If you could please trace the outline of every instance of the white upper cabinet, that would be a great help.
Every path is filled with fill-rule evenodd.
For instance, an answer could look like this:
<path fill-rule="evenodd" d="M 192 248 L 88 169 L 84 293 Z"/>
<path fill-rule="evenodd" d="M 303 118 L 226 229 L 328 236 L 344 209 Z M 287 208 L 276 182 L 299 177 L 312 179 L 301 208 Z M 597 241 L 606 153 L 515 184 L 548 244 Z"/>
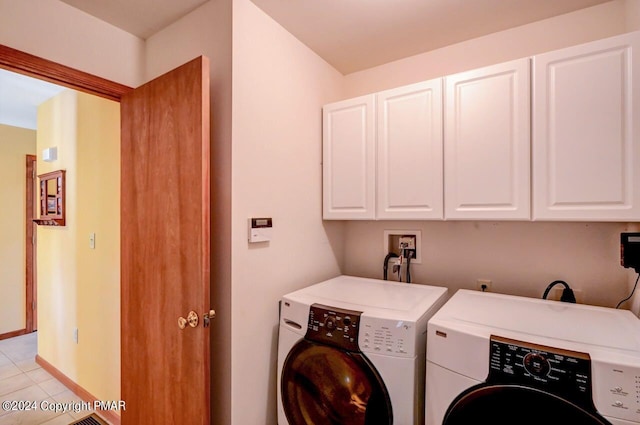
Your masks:
<path fill-rule="evenodd" d="M 375 219 L 375 211 L 375 95 L 368 95 L 327 105 L 323 109 L 323 219 Z"/>
<path fill-rule="evenodd" d="M 377 219 L 443 219 L 443 194 L 442 157 L 443 153 L 442 122 L 442 78 L 377 93 L 376 100 L 377 120 Z"/>
<path fill-rule="evenodd" d="M 526 58 L 501 64 L 452 75 L 445 78 L 444 191 L 446 219 L 481 219 L 530 220 L 530 59 Z"/>
<path fill-rule="evenodd" d="M 640 218 L 640 48 L 638 32 L 539 55 L 534 58 L 533 75 L 534 86 L 533 137 L 533 187 L 534 219 L 551 220 L 635 221 Z"/>

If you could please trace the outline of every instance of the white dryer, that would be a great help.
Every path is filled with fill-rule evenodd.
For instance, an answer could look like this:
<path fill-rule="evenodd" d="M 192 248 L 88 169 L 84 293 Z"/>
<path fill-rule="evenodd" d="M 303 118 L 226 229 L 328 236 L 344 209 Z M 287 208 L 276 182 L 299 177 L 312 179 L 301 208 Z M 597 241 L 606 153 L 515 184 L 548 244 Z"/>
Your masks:
<path fill-rule="evenodd" d="M 428 320 L 446 300 L 447 288 L 345 276 L 341 276 L 285 295 L 281 300 L 277 372 L 278 425 L 411 425 L 424 423 L 424 376 L 426 329 Z"/>
<path fill-rule="evenodd" d="M 640 320 L 628 311 L 465 290 L 460 290 L 429 320 L 428 331 L 426 386 L 426 425 L 493 424 L 561 424 L 580 425 L 603 424 L 627 425 L 640 423 Z"/>

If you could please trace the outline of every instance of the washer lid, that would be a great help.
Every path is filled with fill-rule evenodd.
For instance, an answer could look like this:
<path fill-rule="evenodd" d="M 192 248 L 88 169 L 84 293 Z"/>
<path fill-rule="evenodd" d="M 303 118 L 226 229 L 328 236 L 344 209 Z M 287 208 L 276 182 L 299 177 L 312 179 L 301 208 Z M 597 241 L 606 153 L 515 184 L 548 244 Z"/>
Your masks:
<path fill-rule="evenodd" d="M 411 284 L 356 277 L 343 275 L 285 295 L 287 299 L 310 304 L 317 303 L 361 311 L 366 315 L 397 320 L 417 320 L 426 312 L 443 300 L 447 292 L 447 288 L 417 284 Z"/>
<path fill-rule="evenodd" d="M 488 332 L 500 334 L 498 330 L 505 330 L 544 337 L 603 347 L 640 352 L 640 320 L 627 310 L 623 310 L 546 300 L 466 290 L 459 290 L 434 316 L 429 322 L 433 324 L 459 322 L 491 328 Z"/>

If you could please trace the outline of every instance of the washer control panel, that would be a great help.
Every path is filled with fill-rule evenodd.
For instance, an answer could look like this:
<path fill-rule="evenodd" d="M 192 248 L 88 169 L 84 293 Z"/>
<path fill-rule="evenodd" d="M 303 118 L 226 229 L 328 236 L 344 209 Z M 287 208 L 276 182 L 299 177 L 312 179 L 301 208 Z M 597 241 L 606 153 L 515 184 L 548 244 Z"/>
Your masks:
<path fill-rule="evenodd" d="M 595 412 L 592 396 L 591 379 L 591 363 L 590 356 L 586 353 L 554 348 L 496 336 L 491 336 L 490 343 L 490 364 L 487 383 L 498 384 L 519 384 L 540 389 L 567 399 L 589 411 Z"/>
<path fill-rule="evenodd" d="M 360 317 L 362 312 L 328 306 L 320 304 L 312 304 L 310 308 L 307 330 L 305 337 L 310 340 L 344 349 L 350 351 L 359 351 L 358 346 L 358 336 L 360 324 Z"/>
<path fill-rule="evenodd" d="M 409 322 L 369 317 L 365 317 L 362 321 L 359 344 L 362 351 L 371 353 L 382 354 L 397 357 L 412 357 L 416 355 L 416 349 L 417 339 L 415 333 L 415 323 Z"/>

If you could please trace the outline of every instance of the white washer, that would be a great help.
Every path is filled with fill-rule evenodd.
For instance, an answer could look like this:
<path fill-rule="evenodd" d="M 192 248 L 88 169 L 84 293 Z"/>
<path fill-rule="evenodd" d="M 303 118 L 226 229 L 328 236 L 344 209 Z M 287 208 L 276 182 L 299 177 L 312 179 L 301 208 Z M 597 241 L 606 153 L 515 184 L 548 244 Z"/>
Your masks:
<path fill-rule="evenodd" d="M 278 425 L 334 424 L 355 425 L 403 425 L 422 424 L 424 419 L 424 377 L 426 330 L 428 320 L 446 300 L 447 288 L 345 276 L 341 276 L 285 295 L 281 300 L 277 374 L 278 396 Z"/>
<path fill-rule="evenodd" d="M 460 290 L 429 320 L 426 377 L 426 425 L 451 425 L 469 422 L 500 424 L 640 424 L 640 320 L 628 311 L 465 290 Z"/>

